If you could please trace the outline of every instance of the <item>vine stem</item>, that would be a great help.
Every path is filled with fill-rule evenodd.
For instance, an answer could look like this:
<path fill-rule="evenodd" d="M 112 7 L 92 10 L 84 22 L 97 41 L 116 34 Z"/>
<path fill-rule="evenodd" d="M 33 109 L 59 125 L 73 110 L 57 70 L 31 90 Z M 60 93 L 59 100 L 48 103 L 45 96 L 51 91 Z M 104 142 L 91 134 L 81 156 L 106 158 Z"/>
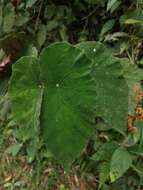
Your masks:
<path fill-rule="evenodd" d="M 86 16 L 81 19 L 84 20 L 85 20 L 92 16 L 97 10 L 98 8 L 98 6 L 96 6 L 95 9 L 94 9 Z"/>
<path fill-rule="evenodd" d="M 133 59 L 129 53 L 130 52 L 126 51 L 128 57 L 132 65 L 133 63 L 134 65 L 134 60 Z"/>
<path fill-rule="evenodd" d="M 40 6 L 38 14 L 35 25 L 35 31 L 37 31 L 39 22 L 39 20 L 41 12 L 43 6 L 44 0 L 42 0 Z"/>

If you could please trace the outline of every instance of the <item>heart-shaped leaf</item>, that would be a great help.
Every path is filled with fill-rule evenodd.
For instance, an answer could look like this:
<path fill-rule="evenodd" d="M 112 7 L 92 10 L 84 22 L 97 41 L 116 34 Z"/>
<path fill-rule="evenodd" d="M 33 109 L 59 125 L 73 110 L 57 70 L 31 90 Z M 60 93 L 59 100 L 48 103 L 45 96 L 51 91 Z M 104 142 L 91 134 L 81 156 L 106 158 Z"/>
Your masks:
<path fill-rule="evenodd" d="M 57 157 L 66 167 L 68 163 L 73 161 L 75 157 L 79 155 L 82 149 L 83 149 L 88 138 L 91 130 L 88 121 L 88 113 L 92 108 L 95 102 L 95 85 L 90 75 L 90 65 L 91 63 L 82 51 L 66 43 L 58 43 L 53 45 L 52 45 L 43 51 L 40 56 L 41 70 L 42 76 L 42 80 L 44 84 L 44 92 L 42 109 L 41 114 L 41 125 L 45 139 L 47 139 L 47 145 Z"/>
<path fill-rule="evenodd" d="M 13 67 L 13 72 L 9 92 L 11 98 L 14 115 L 19 123 L 34 131 L 38 131 L 39 125 L 39 116 L 40 118 L 41 134 L 42 134 L 49 149 L 64 166 L 65 168 L 69 168 L 71 163 L 81 152 L 86 144 L 87 140 L 91 134 L 92 130 L 90 125 L 90 121 L 91 113 L 93 110 L 95 102 L 95 83 L 91 76 L 91 61 L 86 56 L 83 51 L 67 43 L 63 42 L 61 43 L 56 43 L 43 50 L 40 56 L 39 60 L 37 60 L 33 57 L 24 57 L 17 62 Z"/>

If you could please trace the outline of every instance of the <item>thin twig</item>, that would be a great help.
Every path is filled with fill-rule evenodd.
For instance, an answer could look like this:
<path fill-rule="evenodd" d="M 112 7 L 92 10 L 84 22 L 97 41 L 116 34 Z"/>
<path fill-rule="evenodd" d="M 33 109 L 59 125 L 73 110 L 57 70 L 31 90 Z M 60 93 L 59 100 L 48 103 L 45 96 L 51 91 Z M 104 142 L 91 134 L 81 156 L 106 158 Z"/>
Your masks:
<path fill-rule="evenodd" d="M 37 31 L 39 22 L 39 20 L 41 12 L 43 6 L 44 0 L 42 0 L 40 6 L 38 14 L 35 25 L 35 31 Z"/>
<path fill-rule="evenodd" d="M 82 20 L 85 20 L 92 16 L 96 11 L 98 8 L 98 6 L 96 6 L 96 8 L 90 12 L 87 16 L 83 17 Z"/>

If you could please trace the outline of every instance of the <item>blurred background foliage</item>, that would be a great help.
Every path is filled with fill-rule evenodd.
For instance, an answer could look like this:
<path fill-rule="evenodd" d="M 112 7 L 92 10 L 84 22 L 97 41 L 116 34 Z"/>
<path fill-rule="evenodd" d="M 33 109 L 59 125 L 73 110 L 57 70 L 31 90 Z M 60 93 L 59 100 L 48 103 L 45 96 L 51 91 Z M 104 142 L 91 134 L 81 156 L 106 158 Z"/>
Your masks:
<path fill-rule="evenodd" d="M 1 42 L 0 45 L 4 48 L 1 44 L 5 44 L 6 51 L 9 52 L 8 48 L 17 50 L 21 48 L 20 44 L 21 44 L 18 40 L 13 43 L 11 42 L 16 34 L 16 39 L 22 32 L 22 43 L 27 40 L 29 45 L 30 42 L 40 49 L 41 47 L 46 46 L 50 43 L 56 41 L 68 40 L 69 42 L 74 43 L 87 40 L 97 40 L 108 43 L 116 47 L 117 53 L 121 54 L 124 52 L 129 51 L 131 55 L 134 60 L 141 57 L 139 50 L 142 46 L 143 28 L 143 4 L 142 0 L 128 0 L 124 1 L 120 0 L 67 0 L 25 0 L 1 0 L 0 7 L 0 38 L 5 42 Z M 6 43 L 7 39 L 9 44 Z"/>

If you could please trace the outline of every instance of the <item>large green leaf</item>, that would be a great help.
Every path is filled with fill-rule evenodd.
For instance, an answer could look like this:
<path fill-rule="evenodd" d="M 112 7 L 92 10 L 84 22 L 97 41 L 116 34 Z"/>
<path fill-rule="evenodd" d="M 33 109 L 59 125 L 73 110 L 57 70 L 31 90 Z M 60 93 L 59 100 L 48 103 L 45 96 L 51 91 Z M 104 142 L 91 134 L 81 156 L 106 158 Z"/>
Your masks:
<path fill-rule="evenodd" d="M 90 62 L 83 53 L 82 51 L 66 43 L 58 43 L 49 47 L 42 52 L 40 57 L 42 78 L 45 87 L 44 91 L 42 111 L 41 118 L 41 124 L 43 131 L 44 136 L 47 141 L 48 146 L 57 157 L 65 166 L 72 161 L 75 157 L 79 155 L 85 144 L 89 136 L 90 128 L 88 122 L 88 116 L 87 118 L 89 108 L 91 109 L 95 102 L 95 85 L 89 73 L 90 71 Z"/>
<path fill-rule="evenodd" d="M 38 61 L 33 57 L 24 57 L 21 59 L 14 65 L 9 92 L 12 101 L 13 111 L 17 119 L 21 124 L 29 127 L 30 128 L 37 128 L 39 123 L 39 116 L 40 114 L 41 133 L 46 141 L 47 146 L 60 162 L 67 168 L 68 168 L 73 160 L 80 154 L 84 147 L 88 138 L 91 134 L 92 129 L 89 123 L 89 120 L 91 116 L 90 112 L 93 111 L 95 100 L 95 84 L 90 74 L 91 65 L 91 61 L 85 56 L 84 52 L 73 46 L 64 42 L 62 43 L 56 43 L 43 50 Z M 41 73 L 40 78 L 39 77 L 39 72 Z M 42 100 L 42 107 L 41 105 Z"/>
<path fill-rule="evenodd" d="M 120 132 L 122 133 L 126 130 L 126 126 L 128 113 L 128 87 L 125 80 L 122 75 L 122 67 L 120 63 L 113 55 L 112 51 L 100 43 L 96 42 L 85 42 L 78 44 L 78 47 L 84 50 L 86 54 L 93 62 L 93 76 L 96 82 L 96 94 L 97 92 L 96 101 L 96 109 L 97 115 L 102 116 L 105 121 L 108 125 Z"/>

